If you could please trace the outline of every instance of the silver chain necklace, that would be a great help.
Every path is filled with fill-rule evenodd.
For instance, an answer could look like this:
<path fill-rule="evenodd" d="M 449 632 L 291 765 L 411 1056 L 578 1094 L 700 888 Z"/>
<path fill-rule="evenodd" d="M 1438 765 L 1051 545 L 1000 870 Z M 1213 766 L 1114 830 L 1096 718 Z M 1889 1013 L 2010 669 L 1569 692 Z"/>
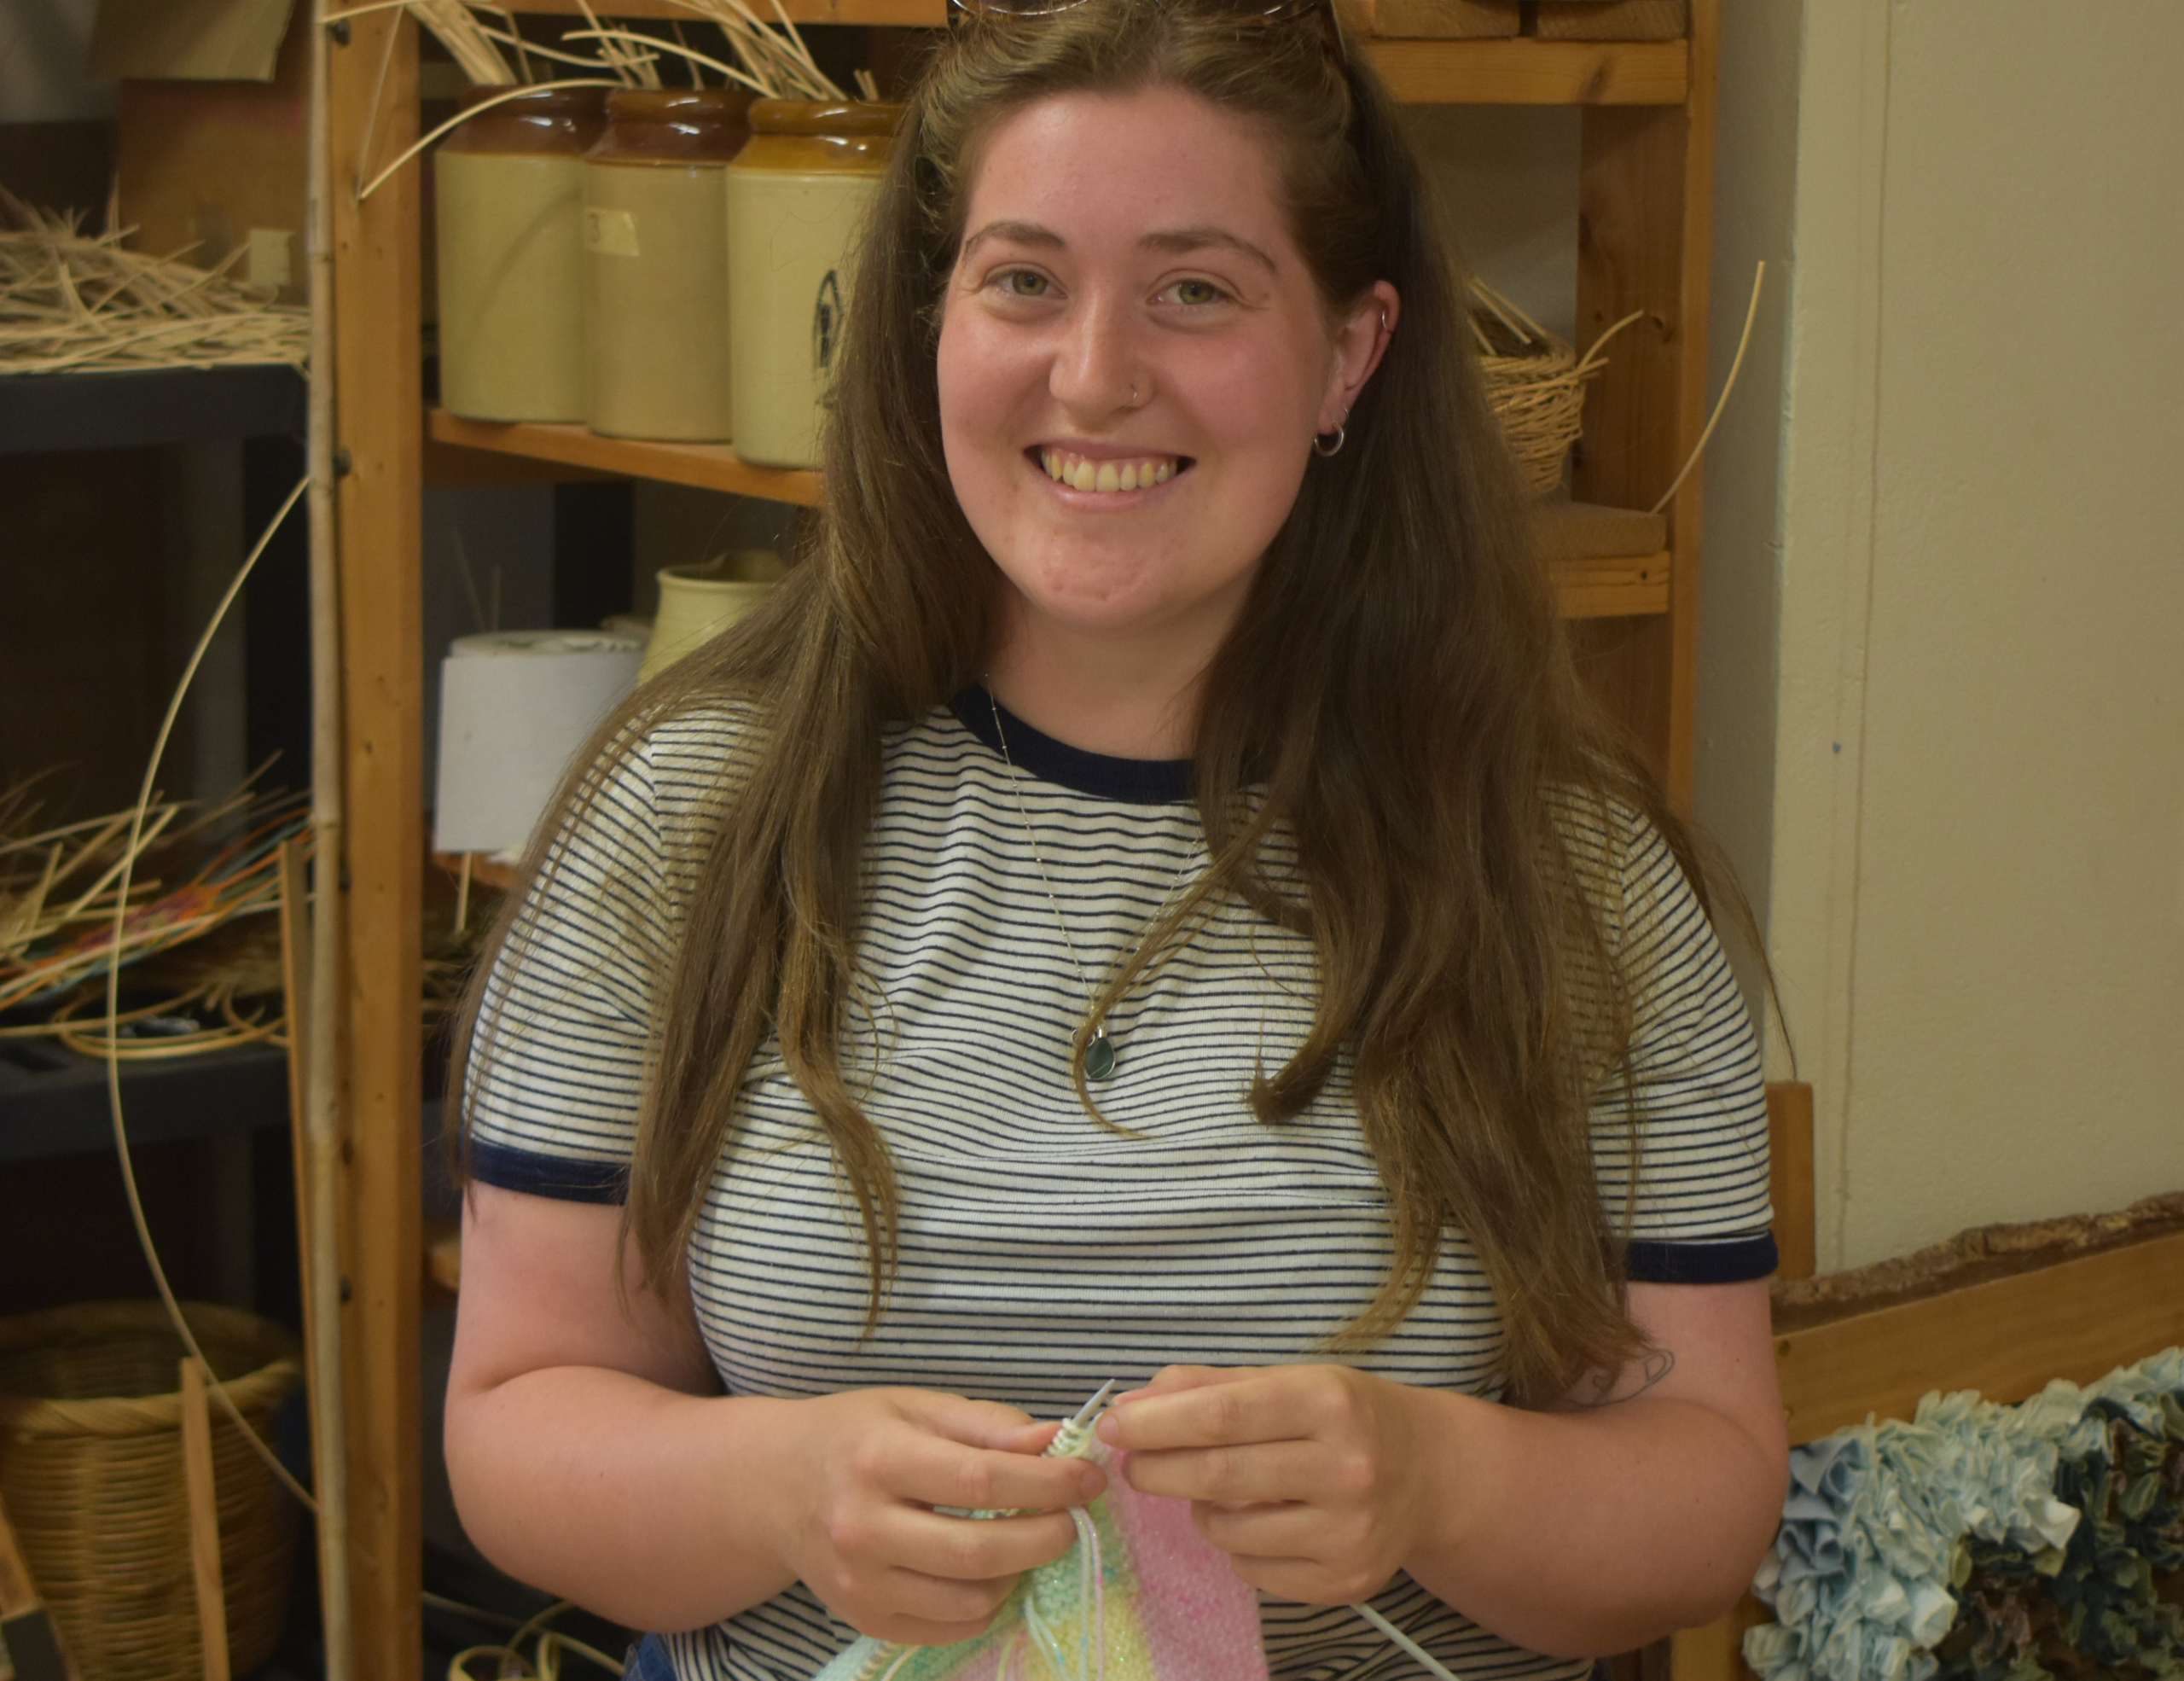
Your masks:
<path fill-rule="evenodd" d="M 1088 1019 L 1091 1018 L 1095 997 L 1088 973 L 1074 946 L 1068 923 L 1052 887 L 1023 795 L 1020 774 L 1016 771 L 1007 741 L 1000 708 L 988 682 L 987 693 L 996 737 L 1035 868 L 1072 963 L 1077 972 Z M 1090 1080 L 1103 1081 L 1112 1076 L 1118 1063 L 1118 1052 L 1103 1018 L 1090 1021 L 1091 1036 L 1085 1047 L 1084 1072 Z M 1151 922 L 1156 922 L 1165 914 L 1194 862 L 1188 854 Z"/>

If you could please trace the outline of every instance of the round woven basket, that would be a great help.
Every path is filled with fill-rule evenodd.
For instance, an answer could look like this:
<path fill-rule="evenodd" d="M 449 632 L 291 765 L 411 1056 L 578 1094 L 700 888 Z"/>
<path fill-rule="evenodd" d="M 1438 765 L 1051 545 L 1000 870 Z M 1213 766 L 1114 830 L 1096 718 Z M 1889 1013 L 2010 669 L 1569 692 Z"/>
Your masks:
<path fill-rule="evenodd" d="M 1604 345 L 1629 319 L 1601 334 L 1583 357 L 1542 328 L 1513 303 L 1473 278 L 1470 284 L 1472 327 L 1490 404 L 1502 422 L 1524 486 L 1534 495 L 1544 495 L 1560 486 L 1568 453 L 1581 435 L 1585 385 L 1605 367 Z"/>
<path fill-rule="evenodd" d="M 191 1563 L 177 1367 L 184 1350 L 156 1301 L 82 1305 L 0 1320 L 0 1492 L 29 1568 L 78 1674 L 102 1681 L 197 1681 L 203 1672 Z M 209 1404 L 231 1671 L 246 1674 L 270 1658 L 285 1620 L 298 1509 L 214 1398 Z M 300 1377 L 293 1342 L 281 1329 L 250 1313 L 192 1303 L 184 1311 L 215 1376 L 260 1438 L 271 1440 L 273 1411 Z"/>

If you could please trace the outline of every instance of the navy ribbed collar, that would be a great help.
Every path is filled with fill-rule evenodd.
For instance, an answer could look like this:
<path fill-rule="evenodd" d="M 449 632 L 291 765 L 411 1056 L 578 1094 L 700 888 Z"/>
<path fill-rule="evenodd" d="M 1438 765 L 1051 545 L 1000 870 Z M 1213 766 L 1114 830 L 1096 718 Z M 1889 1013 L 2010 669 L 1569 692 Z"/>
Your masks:
<path fill-rule="evenodd" d="M 1025 775 L 1094 797 L 1138 804 L 1166 804 L 1191 799 L 1193 761 L 1187 759 L 1138 759 L 1101 754 L 1077 748 L 1041 732 L 1004 707 L 999 708 L 1007 738 L 1007 753 L 995 725 L 995 702 L 983 685 L 973 684 L 958 694 L 950 704 L 956 716 L 985 746 Z"/>

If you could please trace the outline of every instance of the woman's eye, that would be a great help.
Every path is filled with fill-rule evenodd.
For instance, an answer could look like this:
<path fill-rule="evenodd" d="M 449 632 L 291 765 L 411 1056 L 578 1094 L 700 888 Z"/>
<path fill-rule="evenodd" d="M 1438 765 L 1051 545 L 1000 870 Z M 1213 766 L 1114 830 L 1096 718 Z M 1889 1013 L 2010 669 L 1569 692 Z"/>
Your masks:
<path fill-rule="evenodd" d="M 1217 286 L 1208 281 L 1193 279 L 1178 282 L 1174 289 L 1177 301 L 1188 306 L 1202 306 L 1220 301 L 1224 294 Z"/>
<path fill-rule="evenodd" d="M 1046 276 L 1032 270 L 1018 270 L 1008 271 L 1002 276 L 1002 286 L 1009 294 L 1020 297 L 1039 297 L 1046 294 L 1050 284 Z"/>

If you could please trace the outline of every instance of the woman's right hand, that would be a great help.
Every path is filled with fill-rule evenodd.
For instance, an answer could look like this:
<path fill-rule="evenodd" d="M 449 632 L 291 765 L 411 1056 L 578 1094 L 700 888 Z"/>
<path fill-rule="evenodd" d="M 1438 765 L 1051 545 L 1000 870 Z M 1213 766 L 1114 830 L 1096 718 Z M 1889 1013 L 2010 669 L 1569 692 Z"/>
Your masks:
<path fill-rule="evenodd" d="M 956 1643 L 982 1633 L 1023 1572 L 1061 1556 L 1077 1538 L 1066 1509 L 1090 1500 L 1107 1486 L 1105 1473 L 1084 1460 L 1038 1457 L 1057 1428 L 1002 1405 L 914 1388 L 861 1389 L 795 1402 L 792 1451 L 776 1461 L 780 1475 L 766 1504 L 777 1515 L 776 1555 L 839 1617 L 863 1633 L 888 1641 L 927 1645 Z M 935 1507 L 1010 1513 L 990 1520 L 949 1515 Z"/>

